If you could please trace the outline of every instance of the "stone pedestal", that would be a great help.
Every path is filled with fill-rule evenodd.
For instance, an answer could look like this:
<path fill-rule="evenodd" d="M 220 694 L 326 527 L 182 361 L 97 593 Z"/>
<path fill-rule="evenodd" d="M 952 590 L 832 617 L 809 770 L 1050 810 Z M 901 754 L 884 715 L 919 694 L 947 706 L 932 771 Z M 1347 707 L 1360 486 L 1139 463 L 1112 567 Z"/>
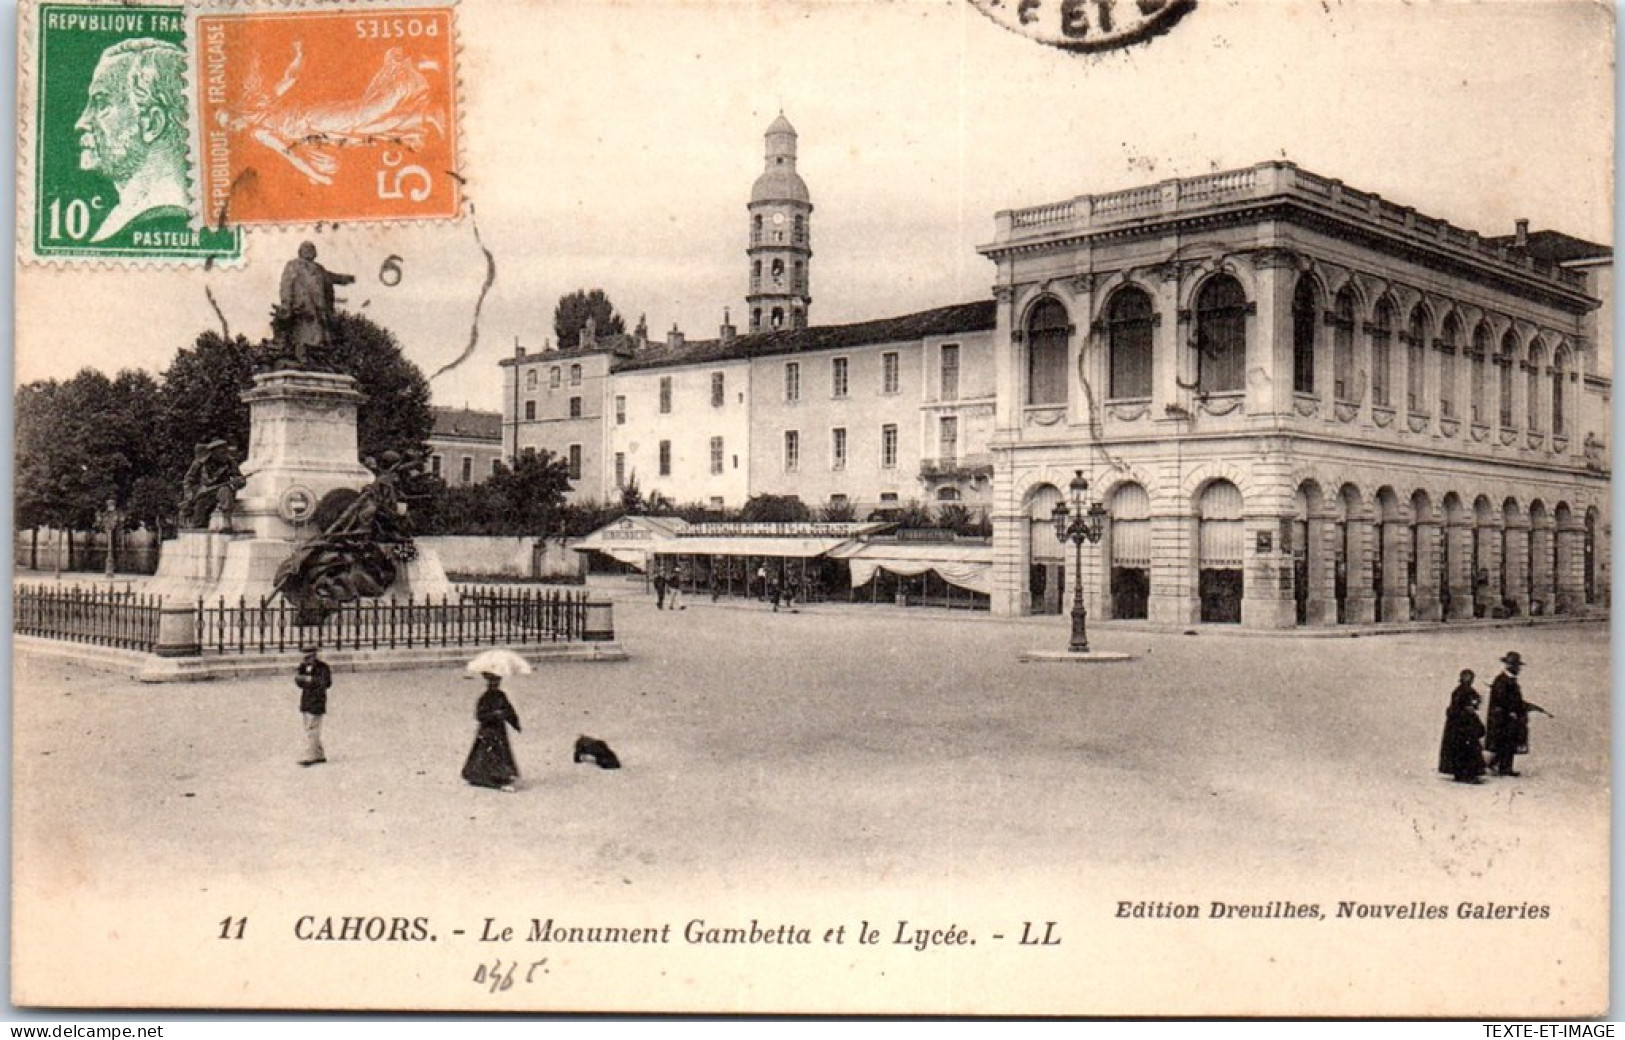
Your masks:
<path fill-rule="evenodd" d="M 241 468 L 248 483 L 238 497 L 236 527 L 251 531 L 256 539 L 301 540 L 308 532 L 303 525 L 323 495 L 338 488 L 358 489 L 373 480 L 373 474 L 358 460 L 357 409 L 363 399 L 352 377 L 329 373 L 286 370 L 256 375 L 253 388 L 242 395 L 251 412 L 251 434 L 247 460 Z"/>
<path fill-rule="evenodd" d="M 164 545 L 154 589 L 172 603 L 197 601 L 257 604 L 270 596 L 277 569 L 300 544 L 319 534 L 310 522 L 322 497 L 337 489 L 358 490 L 373 481 L 375 475 L 358 460 L 357 409 L 363 399 L 350 375 L 284 369 L 258 375 L 243 398 L 250 406 L 251 432 L 247 458 L 241 467 L 246 483 L 237 499 L 232 532 L 188 531 Z M 418 558 L 403 565 L 386 598 L 458 598 L 433 550 L 420 546 Z"/>

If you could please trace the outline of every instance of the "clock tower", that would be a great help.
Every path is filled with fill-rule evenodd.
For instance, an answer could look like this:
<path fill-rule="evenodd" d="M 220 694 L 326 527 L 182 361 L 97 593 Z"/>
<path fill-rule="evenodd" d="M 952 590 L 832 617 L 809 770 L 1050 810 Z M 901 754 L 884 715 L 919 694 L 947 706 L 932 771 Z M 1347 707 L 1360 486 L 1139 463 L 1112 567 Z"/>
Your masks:
<path fill-rule="evenodd" d="M 765 133 L 766 167 L 753 186 L 749 205 L 750 235 L 747 254 L 751 268 L 747 303 L 751 333 L 806 328 L 810 300 L 810 216 L 813 209 L 806 184 L 796 170 L 796 132 L 781 112 Z"/>

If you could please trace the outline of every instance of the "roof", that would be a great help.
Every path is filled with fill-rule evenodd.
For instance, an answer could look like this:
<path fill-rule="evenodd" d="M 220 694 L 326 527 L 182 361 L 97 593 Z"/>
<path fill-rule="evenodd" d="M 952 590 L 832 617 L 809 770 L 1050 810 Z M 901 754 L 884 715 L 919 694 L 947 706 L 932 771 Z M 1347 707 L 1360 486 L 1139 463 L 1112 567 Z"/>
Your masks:
<path fill-rule="evenodd" d="M 498 363 L 502 367 L 519 364 L 545 363 L 573 359 L 602 354 L 629 354 L 635 349 L 636 341 L 630 334 L 619 333 L 615 334 L 600 334 L 593 344 L 584 347 L 578 346 L 568 348 L 526 352 L 522 357 L 509 356 L 501 359 Z"/>
<path fill-rule="evenodd" d="M 1525 240 L 1526 245 L 1520 249 L 1515 235 L 1493 237 L 1488 242 L 1497 247 L 1505 247 L 1518 252 L 1525 252 L 1538 262 L 1563 264 L 1576 261 L 1612 258 L 1612 247 L 1591 242 L 1553 230 L 1542 230 L 1528 233 Z"/>
<path fill-rule="evenodd" d="M 750 203 L 791 201 L 801 203 L 810 203 L 810 192 L 805 182 L 792 166 L 776 165 L 763 172 L 753 184 Z"/>
<path fill-rule="evenodd" d="M 433 415 L 433 429 L 430 437 L 460 437 L 501 443 L 502 416 L 500 412 L 483 411 L 463 408 L 433 407 L 431 411 Z"/>
<path fill-rule="evenodd" d="M 997 304 L 990 300 L 941 307 L 906 315 L 844 325 L 814 326 L 808 328 L 741 335 L 727 341 L 719 339 L 687 342 L 677 347 L 657 342 L 616 365 L 616 371 L 747 359 L 757 357 L 843 349 L 994 330 Z"/>

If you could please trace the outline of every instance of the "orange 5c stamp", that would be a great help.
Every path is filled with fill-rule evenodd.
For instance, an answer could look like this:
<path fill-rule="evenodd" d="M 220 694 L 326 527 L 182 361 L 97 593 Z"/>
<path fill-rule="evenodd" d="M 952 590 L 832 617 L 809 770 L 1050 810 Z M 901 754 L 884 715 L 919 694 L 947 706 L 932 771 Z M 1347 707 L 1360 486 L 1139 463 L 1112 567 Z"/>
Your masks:
<path fill-rule="evenodd" d="M 456 47 L 451 8 L 380 6 L 371 8 L 300 10 L 237 10 L 195 13 L 192 30 L 198 127 L 196 148 L 206 220 L 212 225 L 261 224 L 448 218 L 459 213 Z"/>

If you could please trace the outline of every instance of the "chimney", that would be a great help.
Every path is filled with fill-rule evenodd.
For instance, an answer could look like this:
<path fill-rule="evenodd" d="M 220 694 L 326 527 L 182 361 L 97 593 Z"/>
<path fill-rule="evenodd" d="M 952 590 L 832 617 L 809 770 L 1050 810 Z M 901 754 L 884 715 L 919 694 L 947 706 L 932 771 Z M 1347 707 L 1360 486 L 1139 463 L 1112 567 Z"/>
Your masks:
<path fill-rule="evenodd" d="M 732 325 L 728 308 L 725 308 L 723 322 L 720 328 L 720 337 L 722 344 L 731 343 L 735 338 L 737 332 L 736 328 Z"/>
<path fill-rule="evenodd" d="M 515 336 L 514 353 L 515 359 L 521 361 L 525 358 L 526 352 L 521 344 L 518 335 Z"/>
<path fill-rule="evenodd" d="M 586 320 L 581 332 L 579 344 L 582 348 L 593 347 L 596 343 L 596 325 L 595 320 L 590 314 Z"/>
<path fill-rule="evenodd" d="M 684 335 L 679 329 L 675 322 L 673 326 L 667 335 L 666 342 L 667 347 L 673 349 L 680 348 L 684 345 L 685 339 Z"/>
<path fill-rule="evenodd" d="M 1528 219 L 1518 219 L 1515 223 L 1515 243 L 1518 249 L 1523 249 L 1527 248 L 1528 242 L 1528 237 L 1529 223 Z"/>
<path fill-rule="evenodd" d="M 646 319 L 646 315 L 640 314 L 639 320 L 634 331 L 635 346 L 639 349 L 646 347 L 648 342 L 648 328 Z"/>

